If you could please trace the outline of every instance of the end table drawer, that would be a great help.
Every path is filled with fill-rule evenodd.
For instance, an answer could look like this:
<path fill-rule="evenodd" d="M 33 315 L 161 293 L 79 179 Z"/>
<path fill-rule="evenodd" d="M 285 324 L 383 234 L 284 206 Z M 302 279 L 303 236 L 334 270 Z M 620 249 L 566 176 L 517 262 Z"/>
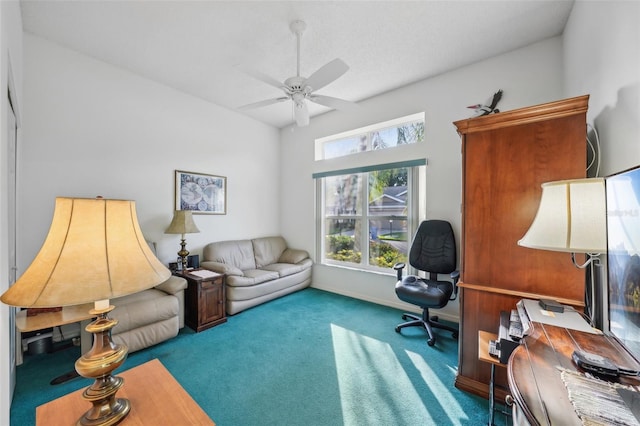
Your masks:
<path fill-rule="evenodd" d="M 212 280 L 204 281 L 201 282 L 201 286 L 203 290 L 208 289 L 222 285 L 223 282 L 222 277 L 217 277 Z"/>

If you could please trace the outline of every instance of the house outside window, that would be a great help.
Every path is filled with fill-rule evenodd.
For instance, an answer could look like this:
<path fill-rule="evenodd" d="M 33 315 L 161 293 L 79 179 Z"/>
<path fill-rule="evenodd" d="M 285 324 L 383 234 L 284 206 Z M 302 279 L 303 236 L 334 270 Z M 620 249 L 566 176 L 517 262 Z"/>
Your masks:
<path fill-rule="evenodd" d="M 318 199 L 318 226 L 317 233 L 319 262 L 323 264 L 348 267 L 379 272 L 393 273 L 392 266 L 398 262 L 406 262 L 410 242 L 419 221 L 418 212 L 419 173 L 426 161 L 422 159 L 387 163 L 388 155 L 378 155 L 381 161 L 349 169 L 339 168 L 315 174 Z M 358 164 L 357 156 L 368 156 L 370 151 L 391 150 L 411 144 L 422 144 L 424 137 L 424 115 L 420 114 L 355 131 L 351 134 L 344 134 L 320 140 L 320 148 L 316 140 L 316 155 L 322 160 L 334 159 L 341 166 L 340 157 L 351 157 L 349 164 Z"/>

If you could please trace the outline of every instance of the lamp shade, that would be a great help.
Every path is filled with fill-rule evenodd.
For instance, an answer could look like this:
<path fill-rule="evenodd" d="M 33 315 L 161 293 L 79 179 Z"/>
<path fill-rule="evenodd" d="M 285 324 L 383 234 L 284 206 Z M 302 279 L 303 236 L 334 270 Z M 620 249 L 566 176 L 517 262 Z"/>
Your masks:
<path fill-rule="evenodd" d="M 124 200 L 60 198 L 56 199 L 54 215 L 48 235 L 41 249 L 29 267 L 22 275 L 0 298 L 5 304 L 22 307 L 48 307 L 76 305 L 114 298 L 141 291 L 166 281 L 172 274 L 154 255 L 141 232 L 136 215 L 135 202 Z"/>
<path fill-rule="evenodd" d="M 604 178 L 586 178 L 580 179 L 550 182 L 542 184 L 542 194 L 540 204 L 534 220 L 529 229 L 522 239 L 518 241 L 518 245 L 532 248 L 573 253 L 601 253 L 606 251 L 606 218 L 605 187 Z"/>
<path fill-rule="evenodd" d="M 173 217 L 172 221 L 164 233 L 169 234 L 177 234 L 198 233 L 200 232 L 193 220 L 192 211 L 186 210 L 176 210 Z"/>

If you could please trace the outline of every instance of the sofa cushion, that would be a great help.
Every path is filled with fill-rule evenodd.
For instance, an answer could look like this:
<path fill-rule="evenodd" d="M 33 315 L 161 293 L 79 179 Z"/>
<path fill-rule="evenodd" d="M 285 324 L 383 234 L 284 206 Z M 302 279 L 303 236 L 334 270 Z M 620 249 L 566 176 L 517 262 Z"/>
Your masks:
<path fill-rule="evenodd" d="M 232 315 L 250 306 L 254 306 L 262 302 L 246 304 L 240 304 L 245 308 L 237 309 L 238 305 L 233 302 L 241 301 L 246 301 L 257 298 L 263 301 L 270 300 L 276 296 L 269 298 L 268 295 L 275 294 L 285 294 L 292 289 L 299 289 L 302 287 L 306 287 L 310 284 L 311 278 L 311 269 L 306 269 L 297 274 L 287 276 L 277 280 L 272 280 L 259 285 L 251 286 L 227 286 L 227 312 Z"/>
<path fill-rule="evenodd" d="M 221 274 L 230 275 L 243 276 L 243 272 L 238 268 L 232 265 L 218 262 L 210 261 L 203 261 L 200 265 L 202 268 L 210 270 L 214 272 L 221 273 Z"/>
<path fill-rule="evenodd" d="M 300 262 L 305 259 L 310 258 L 308 252 L 304 250 L 287 248 L 282 254 L 279 258 L 277 262 L 280 263 L 288 263 L 295 264 Z"/>
<path fill-rule="evenodd" d="M 254 256 L 253 246 L 251 240 L 238 240 L 236 241 L 226 241 L 211 243 L 206 246 L 203 251 L 203 257 L 208 261 L 212 261 L 231 265 L 241 270 L 256 269 L 256 264 Z"/>
<path fill-rule="evenodd" d="M 276 263 L 284 251 L 286 250 L 287 246 L 284 238 L 277 236 L 271 237 L 264 237 L 251 240 L 255 257 L 255 264 L 258 269 L 271 264 Z M 240 268 L 244 270 L 246 268 Z"/>
<path fill-rule="evenodd" d="M 303 270 L 304 268 L 302 265 L 286 263 L 275 263 L 270 265 L 265 266 L 263 269 L 271 271 L 277 272 L 279 277 L 283 277 L 289 275 L 297 273 Z"/>
<path fill-rule="evenodd" d="M 258 284 L 279 278 L 279 273 L 274 271 L 253 269 L 243 271 L 244 276 L 228 276 L 226 279 L 226 284 L 229 286 L 250 286 Z"/>

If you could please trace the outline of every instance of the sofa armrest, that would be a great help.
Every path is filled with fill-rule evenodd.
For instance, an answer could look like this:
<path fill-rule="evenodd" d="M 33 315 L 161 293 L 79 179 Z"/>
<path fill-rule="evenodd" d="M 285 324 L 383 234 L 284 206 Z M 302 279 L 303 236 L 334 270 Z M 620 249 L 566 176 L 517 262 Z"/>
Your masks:
<path fill-rule="evenodd" d="M 309 256 L 308 252 L 304 250 L 287 248 L 282 254 L 278 260 L 278 263 L 285 263 L 296 264 L 310 257 Z"/>
<path fill-rule="evenodd" d="M 219 273 L 227 275 L 244 276 L 243 272 L 238 268 L 232 265 L 227 264 L 219 262 L 211 261 L 204 261 L 199 265 L 203 268 Z"/>
<path fill-rule="evenodd" d="M 155 286 L 155 288 L 169 294 L 175 295 L 177 293 L 184 290 L 187 286 L 187 281 L 183 278 L 172 275 L 169 279 L 159 285 Z"/>

